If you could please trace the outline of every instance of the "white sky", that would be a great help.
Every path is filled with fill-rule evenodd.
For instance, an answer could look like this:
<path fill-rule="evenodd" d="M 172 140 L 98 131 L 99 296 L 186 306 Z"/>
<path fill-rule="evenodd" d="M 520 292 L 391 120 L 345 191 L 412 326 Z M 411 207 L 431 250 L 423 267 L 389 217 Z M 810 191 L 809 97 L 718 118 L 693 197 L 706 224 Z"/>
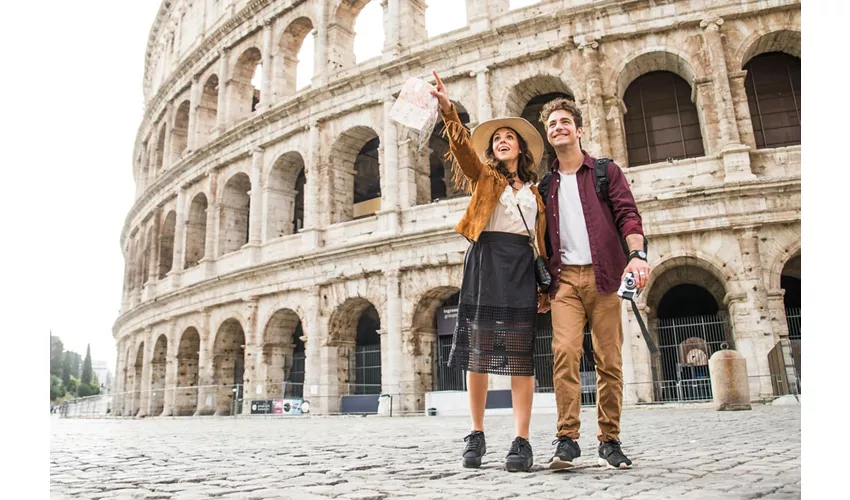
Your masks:
<path fill-rule="evenodd" d="M 47 354 L 47 329 L 60 337 L 67 348 L 85 355 L 86 344 L 90 342 L 93 359 L 106 361 L 111 371 L 115 368 L 115 346 L 111 328 L 120 311 L 124 265 L 120 247 L 120 235 L 124 220 L 134 200 L 132 157 L 135 136 L 144 114 L 142 90 L 144 56 L 148 34 L 161 0 L 122 2 L 102 0 L 80 2 L 52 1 L 52 16 L 41 18 L 35 25 L 45 37 L 43 49 L 18 54 L 30 63 L 32 54 L 44 75 L 27 93 L 3 92 L 12 106 L 19 106 L 27 119 L 14 128 L 26 130 L 28 139 L 41 138 L 22 154 L 24 158 L 38 158 L 47 170 L 28 163 L 11 166 L 23 177 L 15 184 L 17 192 L 28 193 L 23 204 L 11 207 L 9 212 L 24 215 L 34 208 L 48 230 L 36 232 L 32 240 L 37 250 L 20 249 L 21 258 L 36 259 L 38 272 L 33 275 L 12 265 L 11 276 L 19 272 L 26 285 L 19 298 L 37 311 L 26 324 L 45 339 L 38 353 Z M 383 41 L 383 26 L 379 1 L 373 0 L 362 12 L 355 25 L 355 52 L 359 63 L 380 54 Z M 430 37 L 456 29 L 465 25 L 465 4 L 458 10 L 458 0 L 427 0 L 426 24 Z M 299 57 L 298 88 L 307 85 L 312 74 L 312 36 L 308 36 Z M 35 116 L 30 108 L 36 96 L 44 97 L 39 103 L 49 112 Z M 512 9 L 532 4 L 540 0 L 511 0 Z M 33 227 L 23 219 L 20 230 L 25 233 Z"/>

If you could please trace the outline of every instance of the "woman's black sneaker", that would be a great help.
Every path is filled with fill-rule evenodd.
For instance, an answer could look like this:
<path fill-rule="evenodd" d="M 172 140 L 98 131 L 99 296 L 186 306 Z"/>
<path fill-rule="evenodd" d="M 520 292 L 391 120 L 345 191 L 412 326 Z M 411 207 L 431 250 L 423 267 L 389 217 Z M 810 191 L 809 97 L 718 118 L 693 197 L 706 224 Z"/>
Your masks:
<path fill-rule="evenodd" d="M 516 437 L 511 446 L 506 458 L 506 470 L 509 472 L 519 472 L 517 471 L 527 472 L 533 464 L 533 454 L 531 446 L 527 440 L 521 437 Z"/>
<path fill-rule="evenodd" d="M 463 454 L 463 466 L 467 468 L 480 468 L 482 456 L 486 453 L 486 446 L 484 433 L 480 431 L 473 431 L 464 438 L 466 445 Z"/>
<path fill-rule="evenodd" d="M 621 449 L 621 443 L 616 440 L 611 440 L 607 442 L 601 442 L 599 446 L 599 452 L 598 465 L 608 467 L 606 468 L 621 469 L 629 469 L 633 466 L 631 460 L 625 456 Z"/>
<path fill-rule="evenodd" d="M 549 466 L 550 469 L 563 469 L 570 468 L 578 464 L 576 459 L 581 456 L 581 451 L 577 442 L 571 438 L 567 437 L 561 437 L 553 441 L 552 445 L 557 444 L 554 454 L 550 461 Z"/>

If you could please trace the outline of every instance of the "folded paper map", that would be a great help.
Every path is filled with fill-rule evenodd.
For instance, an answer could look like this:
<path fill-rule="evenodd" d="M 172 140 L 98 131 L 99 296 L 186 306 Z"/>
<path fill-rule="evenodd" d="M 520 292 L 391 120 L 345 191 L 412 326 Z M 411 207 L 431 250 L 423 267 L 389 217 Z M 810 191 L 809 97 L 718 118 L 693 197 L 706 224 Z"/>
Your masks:
<path fill-rule="evenodd" d="M 417 136 L 419 149 L 427 144 L 438 118 L 438 103 L 437 98 L 431 95 L 430 91 L 433 87 L 425 81 L 415 78 L 410 78 L 405 83 L 397 100 L 390 111 L 390 119 L 406 127 Z"/>

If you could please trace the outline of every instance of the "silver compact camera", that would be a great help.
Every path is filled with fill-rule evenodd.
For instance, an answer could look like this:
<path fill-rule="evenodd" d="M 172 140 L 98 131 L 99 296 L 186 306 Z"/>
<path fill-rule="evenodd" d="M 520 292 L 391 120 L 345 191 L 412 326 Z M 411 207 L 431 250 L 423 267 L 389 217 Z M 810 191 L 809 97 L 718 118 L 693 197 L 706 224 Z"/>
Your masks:
<path fill-rule="evenodd" d="M 624 277 L 618 290 L 617 295 L 622 298 L 634 301 L 640 293 L 633 273 L 627 273 Z"/>

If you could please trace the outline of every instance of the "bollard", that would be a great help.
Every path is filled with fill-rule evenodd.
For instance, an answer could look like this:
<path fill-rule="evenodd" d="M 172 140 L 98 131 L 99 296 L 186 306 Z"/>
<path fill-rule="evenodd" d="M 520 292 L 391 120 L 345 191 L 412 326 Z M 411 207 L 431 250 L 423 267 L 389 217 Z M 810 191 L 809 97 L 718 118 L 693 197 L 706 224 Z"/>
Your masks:
<path fill-rule="evenodd" d="M 717 411 L 751 410 L 746 361 L 741 354 L 736 351 L 728 349 L 728 345 L 723 342 L 721 350 L 714 353 L 709 360 L 709 370 L 711 374 L 711 384 L 714 404 Z"/>

